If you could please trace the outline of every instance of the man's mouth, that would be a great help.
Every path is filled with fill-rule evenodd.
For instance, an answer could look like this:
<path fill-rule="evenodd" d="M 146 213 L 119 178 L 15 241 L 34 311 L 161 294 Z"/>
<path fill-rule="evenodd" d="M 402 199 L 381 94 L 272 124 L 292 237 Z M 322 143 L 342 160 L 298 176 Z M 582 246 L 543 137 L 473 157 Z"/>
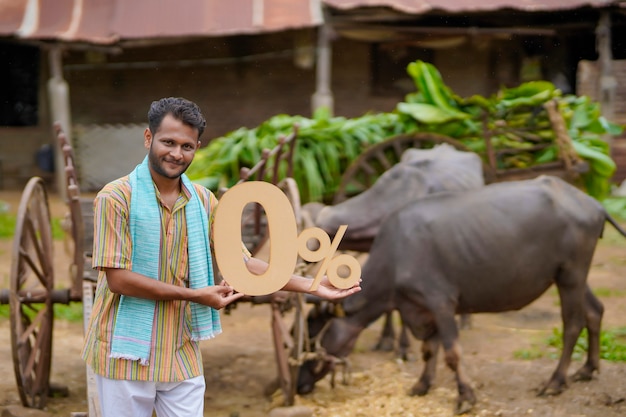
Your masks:
<path fill-rule="evenodd" d="M 163 160 L 167 163 L 178 166 L 180 166 L 184 164 L 181 162 L 167 160 Z"/>

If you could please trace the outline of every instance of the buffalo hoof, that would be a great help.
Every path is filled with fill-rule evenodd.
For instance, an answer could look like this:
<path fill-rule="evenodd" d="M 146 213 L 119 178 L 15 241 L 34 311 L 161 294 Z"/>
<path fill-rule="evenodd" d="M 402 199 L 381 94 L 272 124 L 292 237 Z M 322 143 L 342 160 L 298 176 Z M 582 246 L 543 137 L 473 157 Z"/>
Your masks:
<path fill-rule="evenodd" d="M 382 337 L 373 349 L 377 351 L 390 352 L 394 351 L 395 347 L 395 340 L 392 338 Z"/>
<path fill-rule="evenodd" d="M 585 365 L 577 371 L 572 377 L 572 380 L 576 382 L 581 381 L 589 381 L 593 379 L 594 373 L 594 372 L 598 369 L 590 365 Z"/>
<path fill-rule="evenodd" d="M 472 324 L 471 315 L 469 314 L 461 314 L 459 318 L 459 323 L 458 325 L 461 330 L 468 330 L 472 328 Z"/>
<path fill-rule="evenodd" d="M 473 407 L 476 402 L 476 398 L 474 393 L 472 389 L 467 385 L 464 384 L 459 387 L 459 396 L 456 403 L 455 410 L 455 414 L 464 414 L 470 411 Z"/>
<path fill-rule="evenodd" d="M 418 381 L 411 389 L 409 392 L 409 395 L 414 396 L 423 396 L 427 394 L 429 390 L 430 386 L 430 384 L 425 382 L 426 381 Z"/>
<path fill-rule="evenodd" d="M 454 412 L 457 415 L 459 415 L 467 413 L 471 411 L 473 407 L 473 403 L 471 403 L 467 401 L 459 401 L 461 402 L 457 402 Z"/>
<path fill-rule="evenodd" d="M 408 349 L 400 348 L 398 352 L 397 353 L 397 360 L 404 362 L 413 362 L 416 360 L 414 356 L 410 353 Z"/>
<path fill-rule="evenodd" d="M 559 381 L 553 379 L 542 389 L 540 391 L 538 395 L 543 397 L 548 396 L 554 396 L 560 394 L 566 389 L 567 385 L 564 381 Z"/>

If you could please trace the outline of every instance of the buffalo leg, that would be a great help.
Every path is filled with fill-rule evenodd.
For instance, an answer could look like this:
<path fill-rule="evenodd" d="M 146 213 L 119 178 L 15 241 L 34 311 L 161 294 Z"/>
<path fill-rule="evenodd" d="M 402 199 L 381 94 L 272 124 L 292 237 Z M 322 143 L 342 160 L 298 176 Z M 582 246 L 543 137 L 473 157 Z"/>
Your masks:
<path fill-rule="evenodd" d="M 581 331 L 585 324 L 585 286 L 577 285 L 568 286 L 567 283 L 571 282 L 571 277 L 567 273 L 566 276 L 569 280 L 559 278 L 557 281 L 561 305 L 561 312 L 563 324 L 563 335 L 562 339 L 563 347 L 558 365 L 545 387 L 540 391 L 539 395 L 556 395 L 562 392 L 567 386 L 567 371 L 571 362 L 571 357 L 576 343 Z"/>
<path fill-rule="evenodd" d="M 468 412 L 476 402 L 475 394 L 468 381 L 469 381 L 461 364 L 461 348 L 457 341 L 455 341 L 450 349 L 444 349 L 445 353 L 445 360 L 448 367 L 454 371 L 459 394 L 455 410 L 456 414 L 460 414 Z"/>
<path fill-rule="evenodd" d="M 395 340 L 395 332 L 393 326 L 393 311 L 392 311 L 385 314 L 385 319 L 382 331 L 379 340 L 374 349 L 387 352 L 394 350 Z"/>
<path fill-rule="evenodd" d="M 588 351 L 586 363 L 573 375 L 573 381 L 582 381 L 591 380 L 594 372 L 599 370 L 600 344 L 600 339 L 601 321 L 604 310 L 602 303 L 595 297 L 587 285 L 585 293 L 585 311 L 586 325 L 588 336 Z"/>
<path fill-rule="evenodd" d="M 474 392 L 469 383 L 469 380 L 461 364 L 462 350 L 458 342 L 458 331 L 454 315 L 445 314 L 440 312 L 435 314 L 435 318 L 442 344 L 444 349 L 445 361 L 447 365 L 455 374 L 458 392 L 459 393 L 455 410 L 458 415 L 469 411 L 476 402 L 476 398 Z"/>
<path fill-rule="evenodd" d="M 389 312 L 385 314 L 385 319 L 380 337 L 374 349 L 375 350 L 389 352 L 394 350 L 396 338 L 393 321 L 393 312 Z M 407 328 L 401 321 L 401 327 L 398 342 L 398 356 L 404 361 L 408 361 L 408 354 L 410 346 L 410 341 Z"/>
<path fill-rule="evenodd" d="M 412 388 L 410 391 L 410 395 L 415 395 L 422 396 L 427 394 L 435 378 L 436 374 L 437 359 L 440 343 L 438 335 L 434 335 L 423 341 L 421 350 L 424 363 L 424 369 L 417 383 Z"/>
<path fill-rule="evenodd" d="M 410 345 L 409 332 L 406 326 L 403 323 L 400 332 L 398 344 L 399 356 L 403 361 L 409 361 L 409 351 Z"/>

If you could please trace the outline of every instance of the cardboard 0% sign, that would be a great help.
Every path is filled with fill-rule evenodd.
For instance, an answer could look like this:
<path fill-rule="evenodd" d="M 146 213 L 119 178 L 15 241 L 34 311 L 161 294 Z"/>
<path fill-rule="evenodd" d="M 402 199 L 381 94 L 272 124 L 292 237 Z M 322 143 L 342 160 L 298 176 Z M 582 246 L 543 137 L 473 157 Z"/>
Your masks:
<path fill-rule="evenodd" d="M 326 232 L 319 228 L 307 228 L 298 236 L 295 215 L 290 201 L 281 189 L 271 183 L 260 181 L 247 181 L 234 186 L 221 197 L 215 213 L 214 226 L 214 238 L 216 262 L 226 281 L 239 292 L 249 295 L 266 295 L 280 290 L 289 280 L 296 266 L 298 255 L 309 262 L 324 260 L 311 285 L 310 290 L 316 290 L 324 273 L 335 287 L 344 289 L 349 288 L 358 283 L 361 273 L 360 263 L 353 257 L 345 254 L 334 256 L 347 226 L 341 226 L 332 242 Z M 241 227 L 242 212 L 247 203 L 259 203 L 265 210 L 269 230 L 270 246 L 269 268 L 262 274 L 258 275 L 248 271 L 242 256 Z M 317 250 L 309 250 L 307 244 L 310 239 L 318 240 L 319 246 Z M 349 268 L 351 273 L 346 277 L 339 276 L 338 270 L 342 266 Z"/>

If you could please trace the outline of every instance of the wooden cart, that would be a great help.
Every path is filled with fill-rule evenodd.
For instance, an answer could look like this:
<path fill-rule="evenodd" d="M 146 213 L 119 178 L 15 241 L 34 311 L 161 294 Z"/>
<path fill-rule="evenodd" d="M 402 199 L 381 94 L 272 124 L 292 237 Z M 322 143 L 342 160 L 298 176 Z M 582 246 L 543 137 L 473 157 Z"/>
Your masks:
<path fill-rule="evenodd" d="M 483 133 L 486 151 L 482 157 L 485 182 L 488 183 L 533 178 L 542 174 L 558 176 L 572 183 L 579 183 L 580 175 L 588 170 L 588 165 L 575 153 L 563 119 L 557 108 L 556 101 L 548 101 L 543 106 L 549 117 L 552 129 L 555 133 L 558 158 L 554 161 L 523 168 L 511 168 L 505 169 L 499 168 L 499 159 L 502 155 L 520 153 L 529 149 L 495 149 L 492 143 L 493 136 L 504 131 L 515 131 L 504 124 L 488 130 L 486 121 L 483 122 Z M 402 134 L 387 139 L 366 149 L 355 161 L 348 166 L 341 179 L 333 199 L 334 205 L 369 188 L 383 172 L 390 168 L 399 161 L 403 152 L 410 148 L 429 149 L 439 144 L 446 143 L 462 151 L 471 151 L 461 142 L 453 138 L 435 133 L 422 132 L 407 134 Z M 537 149 L 548 146 L 548 144 L 537 145 Z"/>

